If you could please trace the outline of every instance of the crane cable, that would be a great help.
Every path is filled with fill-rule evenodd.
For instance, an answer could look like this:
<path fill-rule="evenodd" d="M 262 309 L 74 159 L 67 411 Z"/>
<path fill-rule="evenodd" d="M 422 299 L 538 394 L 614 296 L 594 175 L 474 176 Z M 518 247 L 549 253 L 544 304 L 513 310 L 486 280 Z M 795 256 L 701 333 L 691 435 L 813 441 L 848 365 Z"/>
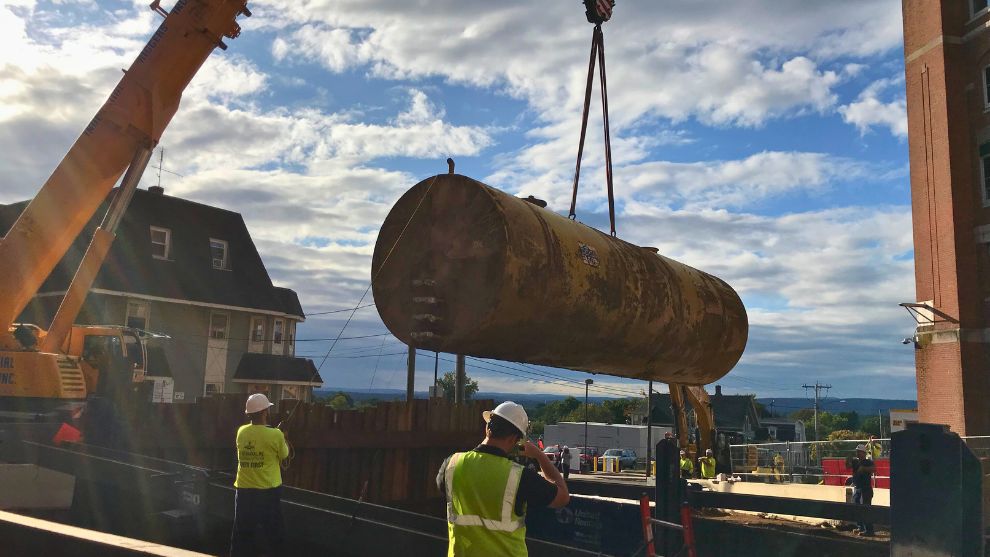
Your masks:
<path fill-rule="evenodd" d="M 611 144 L 610 137 L 609 114 L 603 33 L 601 27 L 602 21 L 597 21 L 594 27 L 588 73 L 583 107 L 582 122 L 574 177 L 569 219 L 576 219 L 576 205 L 581 165 L 589 114 L 596 59 L 598 63 L 600 87 L 603 110 L 603 122 L 607 193 L 611 236 L 616 237 Z"/>

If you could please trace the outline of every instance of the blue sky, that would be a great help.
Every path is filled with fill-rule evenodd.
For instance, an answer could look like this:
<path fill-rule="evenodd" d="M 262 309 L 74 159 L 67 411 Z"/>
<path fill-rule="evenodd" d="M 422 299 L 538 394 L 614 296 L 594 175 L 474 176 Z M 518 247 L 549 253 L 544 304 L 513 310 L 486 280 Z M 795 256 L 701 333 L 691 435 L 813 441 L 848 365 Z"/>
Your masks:
<path fill-rule="evenodd" d="M 836 396 L 915 397 L 913 351 L 898 341 L 912 333 L 913 321 L 897 304 L 914 298 L 900 3 L 895 0 L 772 1 L 620 0 L 605 30 L 620 236 L 723 278 L 741 294 L 751 321 L 750 342 L 737 368 L 720 382 L 727 392 L 755 392 L 763 396 L 800 396 L 802 383 L 830 382 Z M 395 199 L 419 180 L 447 170 L 443 159 L 454 157 L 459 172 L 513 193 L 542 197 L 557 211 L 567 211 L 591 31 L 579 2 L 335 0 L 263 0 L 249 3 L 254 15 L 226 52 L 216 51 L 194 80 L 162 141 L 166 157 L 165 192 L 241 212 L 276 283 L 296 290 L 310 315 L 355 306 L 368 285 L 370 260 L 379 225 Z M 0 172 L 6 178 L 0 203 L 25 199 L 36 191 L 159 23 L 146 1 L 9 0 L 0 6 Z M 404 348 L 388 335 L 339 341 L 320 371 L 328 385 L 355 388 L 403 386 Z M 585 374 L 502 363 L 469 361 L 469 372 L 486 391 L 582 393 Z M 599 110 L 595 99 L 577 216 L 586 223 L 606 227 Z M 335 338 L 349 313 L 312 315 L 299 330 L 299 339 Z M 386 333 L 372 306 L 356 312 L 343 337 Z M 598 375 L 599 395 L 636 394 L 646 385 Z M 313 340 L 299 343 L 298 352 L 321 362 L 331 343 Z M 422 356 L 417 387 L 424 390 L 432 378 L 432 355 Z"/>

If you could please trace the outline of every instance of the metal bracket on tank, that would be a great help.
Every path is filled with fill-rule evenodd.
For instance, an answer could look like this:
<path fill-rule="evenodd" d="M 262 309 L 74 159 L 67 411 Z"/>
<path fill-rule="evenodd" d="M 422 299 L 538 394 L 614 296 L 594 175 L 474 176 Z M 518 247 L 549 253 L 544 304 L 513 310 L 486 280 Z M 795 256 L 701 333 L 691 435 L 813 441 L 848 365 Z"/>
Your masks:
<path fill-rule="evenodd" d="M 414 330 L 410 333 L 410 338 L 417 344 L 436 344 L 442 335 L 440 330 L 445 320 L 443 316 L 443 299 L 436 296 L 438 284 L 436 280 L 429 278 L 412 279 L 412 285 L 416 294 L 411 300 L 415 303 L 420 312 L 412 314 L 413 326 Z"/>

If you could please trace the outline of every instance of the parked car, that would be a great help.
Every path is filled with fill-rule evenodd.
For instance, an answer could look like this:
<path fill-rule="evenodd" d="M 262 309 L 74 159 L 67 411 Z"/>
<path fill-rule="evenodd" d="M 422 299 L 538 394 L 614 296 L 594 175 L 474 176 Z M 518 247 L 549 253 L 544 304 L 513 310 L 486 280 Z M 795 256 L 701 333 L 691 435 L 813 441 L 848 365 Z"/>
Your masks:
<path fill-rule="evenodd" d="M 604 457 L 619 457 L 620 467 L 624 469 L 630 469 L 635 467 L 637 460 L 637 456 L 634 450 L 630 449 L 609 449 L 604 452 Z"/>
<path fill-rule="evenodd" d="M 551 463 L 557 465 L 560 458 L 560 454 L 562 451 L 561 445 L 549 445 L 544 448 L 544 452 L 549 459 Z"/>
<path fill-rule="evenodd" d="M 591 471 L 594 468 L 593 459 L 600 456 L 598 449 L 594 447 L 577 447 L 573 450 L 579 451 L 580 457 L 580 468 L 582 473 Z"/>

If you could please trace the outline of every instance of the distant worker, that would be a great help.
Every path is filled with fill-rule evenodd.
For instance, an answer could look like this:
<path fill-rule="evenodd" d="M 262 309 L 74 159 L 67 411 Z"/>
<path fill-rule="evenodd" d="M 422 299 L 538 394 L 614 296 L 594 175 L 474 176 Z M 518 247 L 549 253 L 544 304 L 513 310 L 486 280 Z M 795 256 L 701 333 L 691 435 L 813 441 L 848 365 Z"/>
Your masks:
<path fill-rule="evenodd" d="M 235 483 L 235 507 L 230 556 L 234 557 L 265 554 L 278 555 L 284 536 L 284 528 L 280 505 L 282 480 L 279 463 L 288 457 L 289 449 L 282 431 L 268 426 L 269 410 L 273 405 L 264 394 L 255 393 L 246 400 L 245 413 L 251 422 L 238 428 L 236 439 L 238 465 Z M 255 536 L 260 526 L 271 547 L 269 552 L 261 552 Z"/>
<path fill-rule="evenodd" d="M 865 447 L 866 449 L 866 457 L 871 459 L 876 460 L 881 456 L 882 451 L 882 447 L 880 441 L 876 440 L 876 436 L 871 435 L 868 442 Z"/>
<path fill-rule="evenodd" d="M 559 459 L 560 465 L 560 469 L 565 479 L 568 479 L 570 471 L 571 465 L 571 452 L 568 446 L 564 445 L 562 448 Z"/>
<path fill-rule="evenodd" d="M 874 460 L 868 456 L 866 445 L 857 445 L 856 450 L 856 458 L 852 459 L 851 467 L 853 472 L 852 479 L 854 504 L 871 506 L 873 495 L 872 477 L 875 470 Z M 867 536 L 874 536 L 874 529 L 872 523 L 859 522 L 855 531 L 858 535 Z"/>
<path fill-rule="evenodd" d="M 571 452 L 569 464 L 570 471 L 577 471 L 578 473 L 582 473 L 581 464 L 581 452 L 586 449 L 575 448 L 569 452 Z"/>
<path fill-rule="evenodd" d="M 443 462 L 436 479 L 437 485 L 446 498 L 449 542 L 447 557 L 504 556 L 527 557 L 525 514 L 528 508 L 548 507 L 561 508 L 569 502 L 567 483 L 544 452 L 527 440 L 521 447 L 524 455 L 537 461 L 544 477 L 511 461 L 508 457 L 525 437 L 529 424 L 528 417 L 522 406 L 507 400 L 491 411 L 485 411 L 482 416 L 486 422 L 485 439 L 471 451 L 453 454 Z"/>
<path fill-rule="evenodd" d="M 664 433 L 664 439 L 673 439 L 674 436 L 673 436 L 672 432 L 668 431 Z"/>
<path fill-rule="evenodd" d="M 713 451 L 710 449 L 706 449 L 705 456 L 698 458 L 700 475 L 701 479 L 714 479 L 715 477 L 716 460 L 713 456 Z"/>
<path fill-rule="evenodd" d="M 679 465 L 681 477 L 685 479 L 690 479 L 693 475 L 694 468 L 693 463 L 690 458 L 688 458 L 685 450 L 680 450 L 680 461 Z"/>
<path fill-rule="evenodd" d="M 782 477 L 784 473 L 784 459 L 779 451 L 773 456 L 773 467 L 774 477 L 777 483 L 781 483 L 784 479 Z"/>

